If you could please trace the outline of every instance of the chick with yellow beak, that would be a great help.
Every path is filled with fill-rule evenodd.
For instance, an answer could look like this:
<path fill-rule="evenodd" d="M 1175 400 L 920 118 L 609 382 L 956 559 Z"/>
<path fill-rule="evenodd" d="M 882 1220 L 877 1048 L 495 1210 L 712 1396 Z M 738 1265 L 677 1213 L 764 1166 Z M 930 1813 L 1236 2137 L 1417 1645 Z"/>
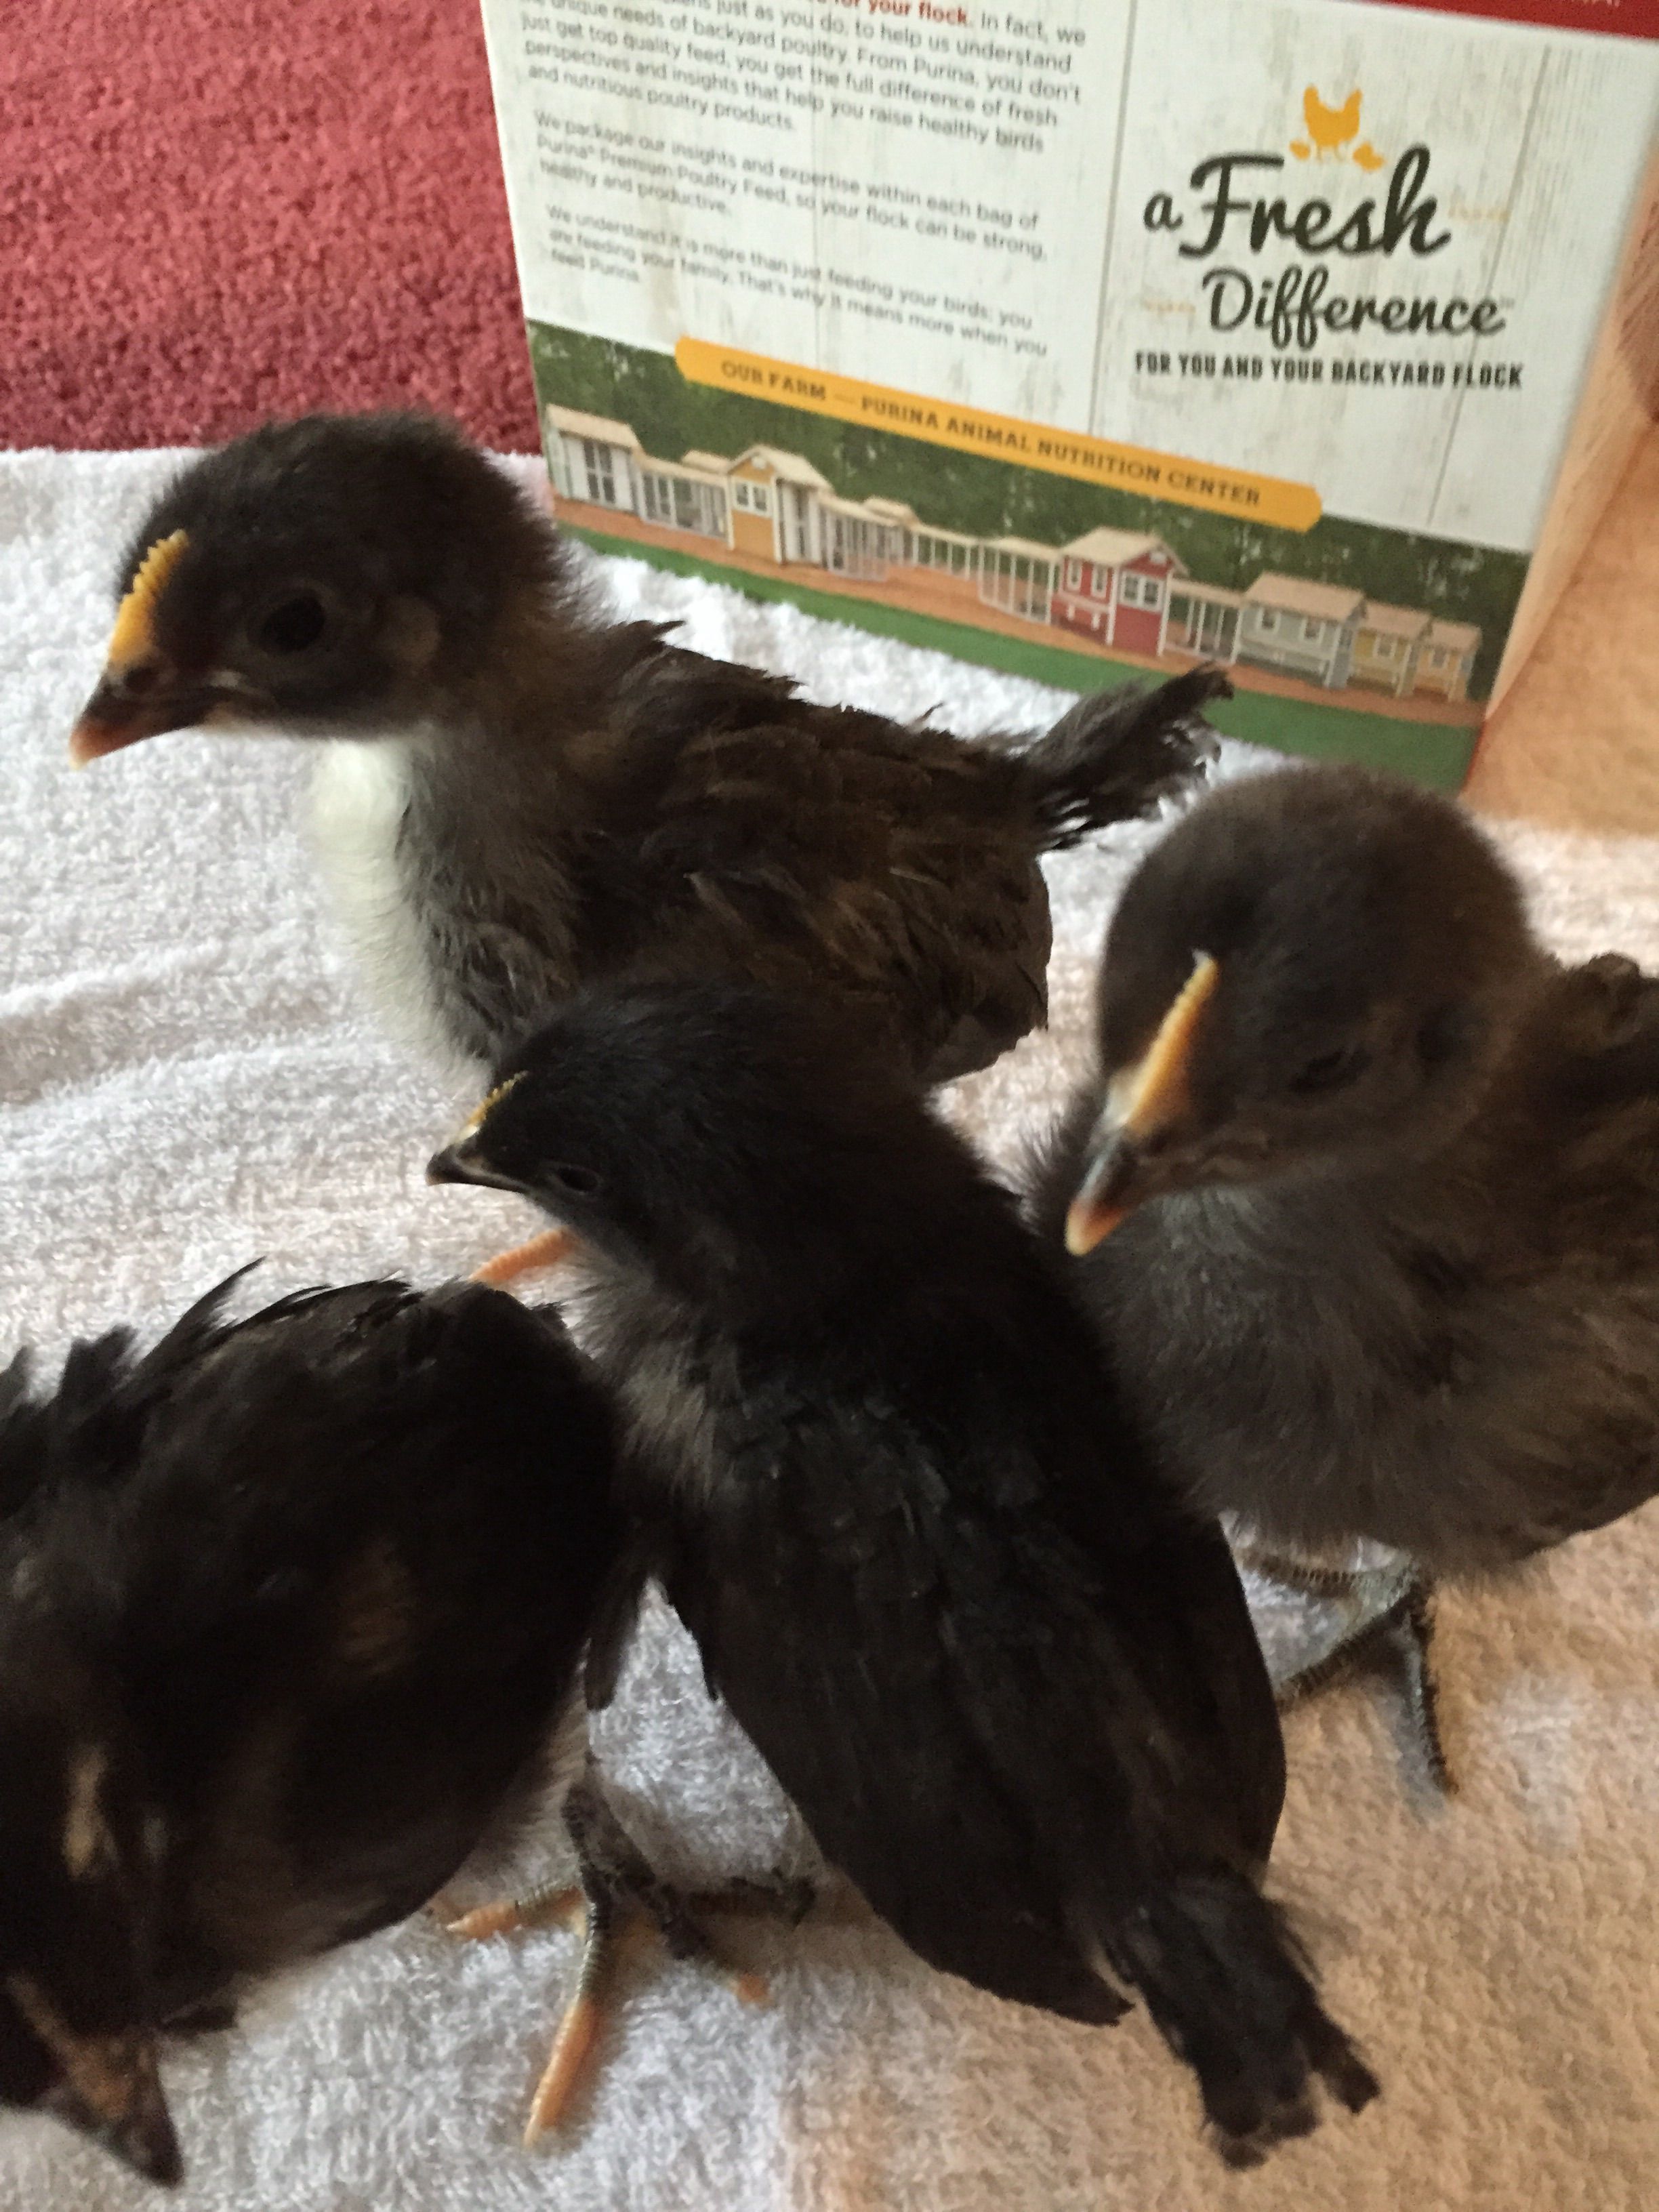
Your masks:
<path fill-rule="evenodd" d="M 1195 1033 L 1220 975 L 1218 964 L 1208 953 L 1197 953 L 1191 976 L 1169 1008 L 1141 1060 L 1113 1078 L 1082 1181 L 1066 1217 L 1066 1243 L 1074 1256 L 1085 1256 L 1115 1228 L 1146 1193 L 1136 1188 L 1142 1177 L 1146 1147 L 1179 1119 L 1189 1103 L 1188 1073 Z"/>

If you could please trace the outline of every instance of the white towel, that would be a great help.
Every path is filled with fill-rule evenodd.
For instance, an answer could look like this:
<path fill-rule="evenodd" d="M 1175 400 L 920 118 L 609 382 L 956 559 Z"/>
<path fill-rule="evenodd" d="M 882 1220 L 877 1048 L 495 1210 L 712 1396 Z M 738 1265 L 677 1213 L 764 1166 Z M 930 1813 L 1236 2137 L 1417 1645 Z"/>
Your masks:
<path fill-rule="evenodd" d="M 1659 2152 L 1659 1511 L 1560 1550 L 1508 1586 L 1444 1600 L 1441 1646 L 1449 1737 L 1464 1792 L 1437 1810 L 1407 1790 L 1387 1698 L 1346 1686 L 1289 1720 L 1291 1784 L 1273 1882 L 1303 1912 L 1332 2010 L 1362 2042 L 1385 2085 L 1378 2105 L 1282 2152 L 1265 2175 L 1229 2176 L 1199 2140 L 1195 2091 L 1140 2015 L 1107 2033 L 1059 2024 L 931 1973 L 879 1929 L 845 1917 L 755 1947 L 774 1966 L 774 2003 L 746 2008 L 695 1966 L 645 1964 L 569 2142 L 526 2154 L 517 2139 L 574 1948 L 559 1931 L 463 1948 L 418 1922 L 338 1954 L 256 2001 L 239 2029 L 170 2056 L 164 2071 L 185 2155 L 187 2212 L 870 2212 L 1397 2211 L 1401 2205 L 1605 2212 L 1654 2202 Z M 264 1253 L 263 1291 L 396 1270 L 428 1282 L 469 1267 L 530 1221 L 514 1200 L 425 1187 L 422 1166 L 465 1101 L 376 1034 L 302 846 L 303 753 L 289 742 L 172 735 L 72 775 L 65 736 L 101 662 L 117 552 L 172 464 L 165 454 L 0 458 L 0 1335 L 58 1352 L 70 1334 L 126 1319 L 153 1329 L 231 1267 Z M 788 670 L 816 694 L 976 728 L 1045 723 L 1060 696 L 626 561 L 606 570 L 619 609 L 682 621 L 691 646 Z M 601 1738 L 629 1788 L 698 1865 L 742 1871 L 771 1864 L 784 1830 L 777 1796 L 702 1689 L 685 1639 L 658 1613 Z M 1091 960 L 1124 866 L 1154 832 L 1136 829 L 1054 864 L 1054 1025 L 951 1102 L 975 1134 L 1004 1157 L 1054 1106 L 1079 1055 Z M 1615 947 L 1659 963 L 1659 853 L 1652 843 L 1507 832 L 1549 939 L 1570 956 Z M 50 2122 L 0 2117 L 0 2203 L 9 2212 L 137 2212 L 155 2194 Z"/>

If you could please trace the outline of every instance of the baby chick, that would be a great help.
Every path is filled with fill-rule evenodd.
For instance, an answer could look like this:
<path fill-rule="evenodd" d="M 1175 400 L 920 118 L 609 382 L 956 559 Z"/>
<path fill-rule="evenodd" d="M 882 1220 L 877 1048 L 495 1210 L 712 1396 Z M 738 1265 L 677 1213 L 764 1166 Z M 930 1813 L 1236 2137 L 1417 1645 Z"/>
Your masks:
<path fill-rule="evenodd" d="M 222 1284 L 141 1358 L 125 1331 L 73 1348 L 55 1393 L 31 1397 L 21 1359 L 0 1387 L 0 2101 L 57 2113 L 156 2181 L 178 2180 L 181 2157 L 155 2070 L 159 2034 L 223 2021 L 250 1980 L 395 1922 L 427 1901 L 529 1786 L 572 1681 L 614 1544 L 611 1421 L 605 1396 L 555 1320 L 476 1285 L 420 1294 L 392 1281 L 288 1297 L 246 1321 L 225 1322 Z"/>
<path fill-rule="evenodd" d="M 1315 2124 L 1313 2078 L 1358 2110 L 1376 2086 L 1347 2038 L 1325 2014 L 1275 1911 L 1256 1888 L 1282 1804 L 1282 1750 L 1273 1697 L 1225 1543 L 1170 1496 L 1119 1410 L 1086 1322 L 1012 1205 L 896 1072 L 809 1003 L 727 983 L 623 988 L 578 999 L 502 1066 L 494 1098 L 430 1174 L 525 1192 L 573 1232 L 591 1267 L 593 1343 L 629 1425 L 628 1481 L 641 1555 L 699 1644 L 708 1679 L 772 1766 L 824 1854 L 922 1958 L 987 1990 L 1084 2022 L 1111 2022 L 1138 1989 L 1170 2048 L 1194 2068 L 1219 2147 L 1241 2164 Z"/>
<path fill-rule="evenodd" d="M 1485 836 L 1454 803 L 1354 769 L 1305 767 L 1232 783 L 1176 826 L 1132 878 L 1109 929 L 1098 994 L 1098 1072 L 1079 1094 L 1040 1182 L 1039 1210 L 1056 1243 L 1063 1225 L 1131 1401 L 1195 1506 L 1236 1516 L 1269 1546 L 1330 1559 L 1366 1539 L 1398 1556 L 1363 1577 L 1359 1628 L 1398 1627 L 1407 1642 L 1431 1771 L 1446 1778 L 1433 1720 L 1424 1578 L 1498 1568 L 1631 1511 L 1659 1489 L 1659 984 L 1611 955 L 1565 969 L 1532 936 L 1516 884 Z"/>
<path fill-rule="evenodd" d="M 928 1085 L 986 1066 L 1044 1018 L 1050 927 L 1039 858 L 1104 824 L 1148 812 L 1194 775 L 1208 740 L 1198 708 L 1229 689 L 1218 671 L 1198 668 L 1148 692 L 1123 690 L 1084 700 L 1025 750 L 805 701 L 787 680 L 671 647 L 657 624 L 609 622 L 589 604 L 564 540 L 501 471 L 439 422 L 391 416 L 312 418 L 263 428 L 188 466 L 146 518 L 121 568 L 122 600 L 104 674 L 76 727 L 70 750 L 82 763 L 161 732 L 193 726 L 329 738 L 318 764 L 317 823 L 322 852 L 371 979 L 408 1028 L 485 1067 L 580 985 L 596 980 L 732 975 L 832 1000 Z"/>

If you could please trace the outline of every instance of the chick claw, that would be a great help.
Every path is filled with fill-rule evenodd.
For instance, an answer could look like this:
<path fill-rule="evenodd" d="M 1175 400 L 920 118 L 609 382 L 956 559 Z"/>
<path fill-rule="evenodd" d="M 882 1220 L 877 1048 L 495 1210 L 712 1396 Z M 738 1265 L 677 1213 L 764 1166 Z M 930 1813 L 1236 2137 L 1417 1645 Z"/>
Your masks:
<path fill-rule="evenodd" d="M 684 1898 L 655 1873 L 591 1780 L 583 1780 L 569 1791 L 563 1813 L 579 1860 L 580 1885 L 550 1885 L 521 1899 L 502 1900 L 470 1911 L 447 1924 L 451 1934 L 471 1940 L 584 1917 L 584 1945 L 574 1990 L 559 2024 L 550 2056 L 533 2096 L 524 2138 L 526 2148 L 560 2127 L 568 2115 L 598 2044 L 619 1969 L 635 1936 L 653 1928 L 672 1956 L 709 1962 L 720 1972 L 741 2002 L 764 2006 L 771 1996 L 766 1977 L 728 1964 L 692 1917 L 695 1911 L 781 1914 L 793 1924 L 811 1908 L 814 1894 L 806 1882 L 743 1881 Z"/>
<path fill-rule="evenodd" d="M 1245 1543 L 1235 1550 L 1239 1565 L 1285 1588 L 1324 1599 L 1348 1599 L 1355 1608 L 1351 1619 L 1320 1653 L 1273 1683 L 1280 1710 L 1289 1710 L 1370 1656 L 1387 1655 L 1400 1678 L 1417 1752 L 1431 1786 L 1445 1797 L 1456 1794 L 1457 1781 L 1444 1747 L 1433 1657 L 1432 1587 L 1408 1561 L 1369 1569 L 1336 1569 L 1306 1563 Z"/>
<path fill-rule="evenodd" d="M 555 1228 L 491 1258 L 474 1271 L 471 1280 L 500 1289 L 516 1280 L 522 1275 L 557 1264 L 568 1255 L 577 1240 L 568 1231 Z"/>

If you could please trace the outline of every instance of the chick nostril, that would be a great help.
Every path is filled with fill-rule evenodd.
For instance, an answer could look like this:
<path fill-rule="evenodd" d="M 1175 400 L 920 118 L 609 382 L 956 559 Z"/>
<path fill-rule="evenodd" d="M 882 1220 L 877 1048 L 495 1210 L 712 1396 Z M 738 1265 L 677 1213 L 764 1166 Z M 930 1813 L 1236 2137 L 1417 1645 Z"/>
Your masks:
<path fill-rule="evenodd" d="M 160 679 L 160 669 L 153 664 L 137 664 L 123 672 L 118 682 L 118 688 L 124 694 L 132 696 L 142 696 L 155 690 Z"/>

